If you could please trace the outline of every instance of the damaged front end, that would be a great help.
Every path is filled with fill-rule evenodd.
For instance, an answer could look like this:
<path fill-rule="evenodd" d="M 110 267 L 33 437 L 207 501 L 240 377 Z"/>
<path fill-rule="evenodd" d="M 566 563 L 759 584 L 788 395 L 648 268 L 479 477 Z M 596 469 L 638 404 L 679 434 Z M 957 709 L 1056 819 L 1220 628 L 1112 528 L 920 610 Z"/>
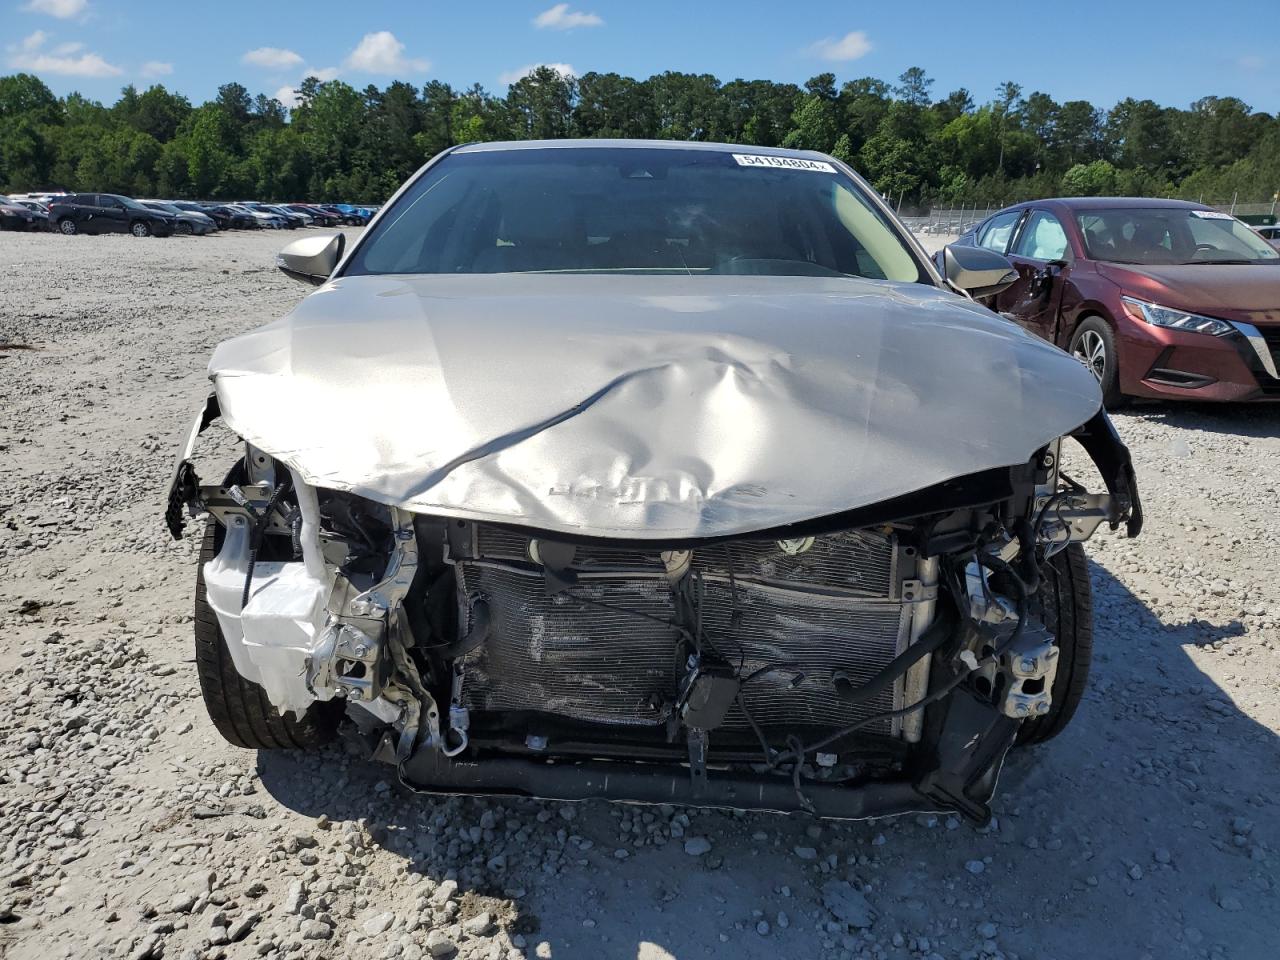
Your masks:
<path fill-rule="evenodd" d="M 1058 706 L 1062 598 L 1044 586 L 1103 521 L 1137 535 L 1143 519 L 1130 459 L 1102 410 L 1073 434 L 1098 466 L 1109 492 L 1093 495 L 1059 471 L 1059 441 L 1045 445 L 1025 464 L 986 470 L 844 513 L 749 533 L 662 541 L 580 536 L 483 519 L 416 512 L 310 484 L 297 472 L 252 445 L 223 485 L 202 484 L 191 462 L 195 436 L 219 413 L 213 397 L 194 425 L 171 487 L 167 518 L 174 537 L 182 535 L 183 515 L 207 512 L 220 529 L 203 574 L 207 597 L 237 672 L 262 688 L 277 711 L 299 715 L 320 703 L 341 703 L 374 757 L 395 764 L 405 784 L 424 792 L 691 804 L 857 818 L 921 810 L 951 810 L 983 822 L 1006 751 Z"/>

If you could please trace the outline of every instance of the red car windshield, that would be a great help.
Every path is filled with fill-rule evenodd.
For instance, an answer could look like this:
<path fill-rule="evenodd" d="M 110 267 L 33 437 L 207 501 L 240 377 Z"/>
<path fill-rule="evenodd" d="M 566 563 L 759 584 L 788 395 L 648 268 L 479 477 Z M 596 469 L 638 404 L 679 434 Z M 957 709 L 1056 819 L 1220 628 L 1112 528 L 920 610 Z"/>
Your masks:
<path fill-rule="evenodd" d="M 1174 207 L 1106 209 L 1078 212 L 1076 216 L 1089 258 L 1106 262 L 1151 265 L 1202 263 L 1250 263 L 1280 260 L 1280 253 L 1264 241 L 1246 224 L 1227 214 L 1216 211 Z"/>

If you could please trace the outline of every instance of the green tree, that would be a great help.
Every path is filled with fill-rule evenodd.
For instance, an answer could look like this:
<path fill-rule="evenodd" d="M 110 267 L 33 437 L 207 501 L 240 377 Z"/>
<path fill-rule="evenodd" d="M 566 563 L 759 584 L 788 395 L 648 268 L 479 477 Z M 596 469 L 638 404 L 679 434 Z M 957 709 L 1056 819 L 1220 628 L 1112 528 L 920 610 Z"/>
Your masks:
<path fill-rule="evenodd" d="M 572 129 L 573 109 L 577 94 L 576 80 L 548 66 L 539 66 L 510 86 L 506 100 L 511 116 L 511 125 L 521 139 L 558 139 L 568 137 Z"/>
<path fill-rule="evenodd" d="M 792 115 L 790 131 L 783 140 L 783 147 L 829 152 L 840 135 L 838 120 L 838 107 L 835 100 L 811 93 Z"/>
<path fill-rule="evenodd" d="M 695 75 L 668 71 L 649 78 L 647 82 L 654 109 L 655 137 L 663 139 L 704 141 L 718 139 L 727 126 L 723 101 L 719 97 L 720 85 L 716 77 L 707 74 Z"/>
<path fill-rule="evenodd" d="M 421 129 L 414 137 L 415 145 L 419 156 L 425 159 L 433 156 L 455 144 L 453 124 L 453 112 L 457 97 L 452 87 L 444 82 L 432 80 L 423 87 Z"/>
<path fill-rule="evenodd" d="M 780 145 L 790 129 L 792 117 L 803 97 L 801 90 L 793 84 L 779 84 L 769 81 L 736 79 L 723 85 L 720 90 L 720 98 L 723 104 L 724 137 L 730 142 L 770 146 Z"/>
<path fill-rule="evenodd" d="M 1068 195 L 1077 196 L 1095 196 L 1110 195 L 1115 193 L 1117 182 L 1117 170 L 1107 160 L 1097 160 L 1087 164 L 1078 164 L 1072 167 L 1063 175 L 1062 182 L 1063 191 Z"/>
<path fill-rule="evenodd" d="M 127 85 L 109 107 L 75 93 L 59 98 L 29 72 L 0 77 L 0 188 L 14 191 L 44 187 L 211 198 L 382 200 L 426 159 L 457 143 L 531 137 L 652 137 L 790 146 L 829 152 L 860 170 L 896 203 L 961 202 L 1001 203 L 1065 192 L 1187 196 L 1194 199 L 1268 199 L 1280 186 L 1280 120 L 1233 97 L 1203 96 L 1182 110 L 1130 97 L 1104 113 L 1085 100 L 1057 103 L 1050 94 L 1001 83 L 988 103 L 978 105 L 964 88 L 932 102 L 932 79 L 915 66 L 890 83 L 866 76 L 838 85 L 834 73 L 818 74 L 800 86 L 759 79 L 721 81 L 709 74 L 666 72 L 642 80 L 611 72 L 588 73 L 576 80 L 543 67 L 514 83 L 502 98 L 476 85 L 462 91 L 435 79 L 420 87 L 397 81 L 356 90 L 347 84 L 308 76 L 298 84 L 290 111 L 278 100 L 233 82 L 222 85 L 213 99 L 198 106 L 158 84 L 143 90 Z"/>
<path fill-rule="evenodd" d="M 654 136 L 654 117 L 652 100 L 645 83 L 614 73 L 601 73 L 591 72 L 581 76 L 577 83 L 577 98 L 573 114 L 572 126 L 576 135 L 589 138 L 603 137 L 616 138 L 638 137 L 645 138 Z"/>

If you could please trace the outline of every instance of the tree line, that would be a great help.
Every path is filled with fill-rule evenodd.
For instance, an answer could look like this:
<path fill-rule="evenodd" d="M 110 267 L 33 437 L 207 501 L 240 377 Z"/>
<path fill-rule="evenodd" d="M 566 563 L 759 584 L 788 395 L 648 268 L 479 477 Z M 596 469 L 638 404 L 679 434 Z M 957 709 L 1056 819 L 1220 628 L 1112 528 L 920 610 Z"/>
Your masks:
<path fill-rule="evenodd" d="M 915 66 L 890 83 L 869 76 L 837 84 L 834 74 L 819 74 L 801 86 L 764 80 L 721 81 L 711 75 L 666 72 L 641 80 L 612 73 L 587 73 L 575 78 L 541 66 L 496 96 L 477 84 L 462 90 L 434 79 L 421 87 L 398 81 L 381 88 L 308 78 L 298 87 L 293 108 L 234 82 L 221 86 L 215 99 L 198 105 L 158 84 L 141 91 L 130 84 L 110 107 L 75 93 L 59 98 L 35 75 L 0 76 L 0 188 L 14 193 L 40 189 L 94 190 L 177 198 L 380 202 L 428 158 L 453 144 L 507 139 L 628 137 L 715 141 L 820 150 L 848 162 L 892 202 L 912 207 L 980 202 L 994 205 L 1051 195 L 1124 195 L 1270 199 L 1280 184 L 1280 120 L 1233 97 L 1205 96 L 1182 110 L 1128 97 L 1105 111 L 1084 100 L 1059 101 L 1005 82 L 981 105 L 963 87 L 935 100 L 932 78 Z"/>

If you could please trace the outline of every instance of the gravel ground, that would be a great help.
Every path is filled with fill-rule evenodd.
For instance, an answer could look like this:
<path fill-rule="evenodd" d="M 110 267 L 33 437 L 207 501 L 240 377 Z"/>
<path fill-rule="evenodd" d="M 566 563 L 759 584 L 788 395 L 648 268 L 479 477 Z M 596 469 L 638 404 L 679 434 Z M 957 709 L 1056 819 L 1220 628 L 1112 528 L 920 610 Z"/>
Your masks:
<path fill-rule="evenodd" d="M 1010 757 L 990 829 L 930 816 L 836 825 L 789 817 L 584 804 L 425 799 L 403 794 L 385 768 L 334 751 L 304 757 L 239 751 L 220 741 L 202 710 L 192 661 L 191 612 L 196 541 L 170 542 L 159 506 L 177 441 L 205 390 L 205 364 L 215 342 L 283 312 L 306 292 L 271 267 L 278 234 L 163 240 L 3 234 L 0 245 L 0 479 L 0 793 L 0 954 L 7 958 L 307 957 L 624 958 L 1276 958 L 1278 947 L 1280 656 L 1280 510 L 1280 409 L 1135 406 L 1115 417 L 1137 460 L 1149 530 L 1135 542 L 1104 532 L 1091 543 L 1098 637 L 1094 680 L 1075 724 L 1057 741 Z"/>

